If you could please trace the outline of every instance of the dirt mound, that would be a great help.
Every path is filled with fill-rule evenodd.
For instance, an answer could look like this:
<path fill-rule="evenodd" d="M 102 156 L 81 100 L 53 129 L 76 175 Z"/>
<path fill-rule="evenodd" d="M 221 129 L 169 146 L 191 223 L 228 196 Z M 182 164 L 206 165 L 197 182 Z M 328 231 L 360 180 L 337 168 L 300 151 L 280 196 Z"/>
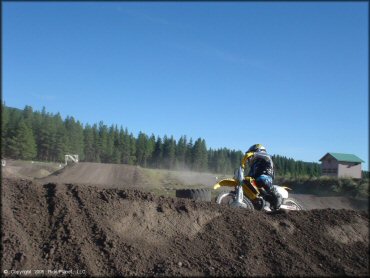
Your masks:
<path fill-rule="evenodd" d="M 82 162 L 75 164 L 71 164 L 60 170 L 55 172 L 49 176 L 42 179 L 42 182 L 65 183 L 80 183 L 93 185 L 97 185 L 101 187 L 118 187 L 122 188 L 126 187 L 137 187 L 149 189 L 155 187 L 169 187 L 179 185 L 189 185 L 212 186 L 216 181 L 215 175 L 208 173 L 202 173 L 186 171 L 173 171 L 157 169 L 144 169 L 138 166 L 119 164 L 111 164 L 97 163 Z"/>
<path fill-rule="evenodd" d="M 82 162 L 66 166 L 56 163 L 37 162 L 9 160 L 6 167 L 2 167 L 2 171 L 3 177 L 16 178 L 36 179 L 43 183 L 58 183 L 81 184 L 88 184 L 97 186 L 101 188 L 115 188 L 119 189 L 136 187 L 146 191 L 154 192 L 159 195 L 172 196 L 176 196 L 176 190 L 187 188 L 210 188 L 218 180 L 224 177 L 217 177 L 213 174 L 187 171 L 172 171 L 160 169 L 147 169 L 132 165 L 92 163 Z M 320 209 L 324 208 L 347 209 L 355 209 L 368 210 L 368 200 L 355 200 L 348 197 L 319 197 L 314 195 L 302 194 L 294 194 L 294 190 L 291 196 L 301 202 L 306 209 Z M 213 192 L 213 197 L 217 196 L 217 192 Z"/>
<path fill-rule="evenodd" d="M 59 171 L 58 171 L 51 175 L 42 179 L 42 183 L 80 183 L 94 185 L 98 185 L 101 187 L 111 187 L 112 185 L 116 187 L 141 187 L 141 188 L 149 186 L 146 179 L 144 177 L 143 171 L 140 167 L 120 164 L 113 164 L 93 163 L 85 162 L 70 165 Z"/>
<path fill-rule="evenodd" d="M 7 160 L 6 165 L 2 167 L 2 176 L 12 178 L 24 178 L 28 179 L 39 178 L 43 178 L 60 169 L 64 167 L 64 165 L 58 163 L 46 162 L 25 161 L 11 160 Z"/>
<path fill-rule="evenodd" d="M 326 209 L 273 214 L 231 208 L 211 203 L 195 202 L 191 200 L 161 197 L 133 189 L 104 189 L 92 186 L 69 184 L 42 184 L 32 181 L 3 178 L 2 183 L 3 216 L 2 235 L 2 270 L 44 270 L 46 274 L 60 270 L 70 274 L 84 273 L 90 276 L 136 275 L 141 276 L 165 275 L 170 276 L 215 276 L 288 275 L 292 276 L 341 275 L 369 276 L 368 213 L 359 211 Z"/>

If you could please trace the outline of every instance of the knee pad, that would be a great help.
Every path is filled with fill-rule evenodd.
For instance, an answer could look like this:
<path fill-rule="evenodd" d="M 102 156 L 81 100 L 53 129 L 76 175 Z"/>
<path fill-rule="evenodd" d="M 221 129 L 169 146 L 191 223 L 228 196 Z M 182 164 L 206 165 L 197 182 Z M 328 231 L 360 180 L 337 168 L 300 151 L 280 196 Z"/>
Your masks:
<path fill-rule="evenodd" d="M 263 188 L 267 191 L 271 191 L 272 187 L 272 178 L 270 176 L 266 175 L 262 175 L 255 179 L 258 187 L 262 187 Z"/>

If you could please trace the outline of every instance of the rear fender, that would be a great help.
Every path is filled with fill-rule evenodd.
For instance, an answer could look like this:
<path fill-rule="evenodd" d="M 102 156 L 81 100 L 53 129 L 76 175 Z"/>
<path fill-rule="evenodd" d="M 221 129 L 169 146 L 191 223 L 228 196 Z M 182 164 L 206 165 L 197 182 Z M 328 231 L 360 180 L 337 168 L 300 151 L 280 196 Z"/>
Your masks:
<path fill-rule="evenodd" d="M 288 198 L 288 194 L 289 195 L 287 190 L 286 187 L 282 187 L 277 185 L 273 185 L 277 190 L 278 193 L 281 194 L 283 199 L 284 199 Z"/>

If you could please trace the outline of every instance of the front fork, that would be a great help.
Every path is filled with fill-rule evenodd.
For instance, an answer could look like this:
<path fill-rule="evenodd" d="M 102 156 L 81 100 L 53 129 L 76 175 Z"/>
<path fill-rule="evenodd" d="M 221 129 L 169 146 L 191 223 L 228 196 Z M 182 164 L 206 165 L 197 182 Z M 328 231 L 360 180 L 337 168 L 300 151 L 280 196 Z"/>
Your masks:
<path fill-rule="evenodd" d="M 246 208 L 247 206 L 243 201 L 244 196 L 243 191 L 243 189 L 241 185 L 237 185 L 239 186 L 236 186 L 236 195 L 234 200 L 230 205 L 230 206 L 235 207 L 239 207 Z"/>
<path fill-rule="evenodd" d="M 239 203 L 243 203 L 244 194 L 243 193 L 243 189 L 241 185 L 240 185 L 239 186 L 238 185 L 236 190 L 237 194 L 237 202 Z"/>

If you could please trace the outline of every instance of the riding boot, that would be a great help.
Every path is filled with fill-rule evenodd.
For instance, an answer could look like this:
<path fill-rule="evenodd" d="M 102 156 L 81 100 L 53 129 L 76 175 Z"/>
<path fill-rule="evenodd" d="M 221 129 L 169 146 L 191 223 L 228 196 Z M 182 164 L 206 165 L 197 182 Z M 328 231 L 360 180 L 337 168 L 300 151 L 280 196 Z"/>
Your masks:
<path fill-rule="evenodd" d="M 282 196 L 277 190 L 275 187 L 272 187 L 270 191 L 271 193 L 272 198 L 272 202 L 271 204 L 274 209 L 277 210 L 279 209 L 282 203 L 283 198 L 282 197 Z"/>

